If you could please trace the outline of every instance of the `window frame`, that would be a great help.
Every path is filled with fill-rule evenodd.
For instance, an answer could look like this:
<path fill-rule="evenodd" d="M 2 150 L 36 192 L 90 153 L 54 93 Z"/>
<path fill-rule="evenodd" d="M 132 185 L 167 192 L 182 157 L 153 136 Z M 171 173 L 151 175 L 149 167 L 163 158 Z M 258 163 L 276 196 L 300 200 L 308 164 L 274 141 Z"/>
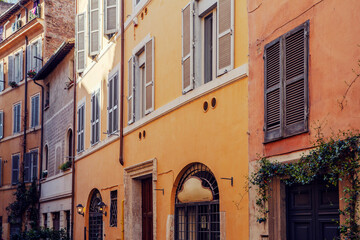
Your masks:
<path fill-rule="evenodd" d="M 31 112 L 30 119 L 30 128 L 34 128 L 40 125 L 40 111 L 41 113 L 40 108 L 40 93 L 38 93 L 31 96 L 30 105 L 30 114 Z M 37 118 L 35 117 L 37 116 L 32 115 L 34 114 L 33 110 L 34 112 L 32 101 L 36 98 L 38 98 L 38 108 L 37 117 L 38 121 L 37 119 L 37 123 L 35 126 L 33 121 L 34 121 L 33 117 Z"/>
<path fill-rule="evenodd" d="M 20 51 L 23 51 L 21 50 L 17 52 L 14 55 L 14 80 L 17 84 L 23 80 L 23 76 L 20 75 L 22 75 L 21 72 L 21 68 L 23 67 L 21 61 L 21 56 Z M 18 60 L 18 64 L 17 62 Z"/>
<path fill-rule="evenodd" d="M 22 106 L 21 102 L 16 102 L 18 103 L 13 104 L 13 113 L 12 115 L 13 119 L 12 124 L 13 126 L 12 130 L 13 128 L 13 135 L 16 134 L 20 133 L 21 131 L 21 110 Z M 15 109 L 18 105 L 19 107 L 19 119 L 16 119 L 15 111 L 16 111 Z M 17 132 L 15 128 L 16 126 L 17 128 L 17 125 L 19 130 Z M 17 120 L 18 120 L 18 122 L 14 122 Z"/>
<path fill-rule="evenodd" d="M 110 216 L 109 223 L 110 227 L 117 227 L 118 213 L 118 191 L 116 190 L 112 190 L 114 191 L 110 191 Z M 113 192 L 115 196 L 116 194 L 116 197 L 113 197 L 112 194 Z"/>
<path fill-rule="evenodd" d="M 201 17 L 201 71 L 202 72 L 201 76 L 201 84 L 205 84 L 210 82 L 216 79 L 217 77 L 217 51 L 218 43 L 217 34 L 218 22 L 217 5 L 210 7 L 206 12 L 206 14 Z M 212 77 L 211 81 L 205 82 L 205 71 L 206 73 L 205 64 L 205 19 L 212 14 L 212 48 L 213 46 L 212 53 L 212 59 L 211 66 L 212 64 L 212 69 L 211 73 Z"/>
<path fill-rule="evenodd" d="M 35 180 L 34 177 L 34 156 L 36 156 L 36 179 L 38 179 L 39 171 L 39 152 L 38 148 L 36 148 L 31 150 L 27 153 L 29 157 L 29 164 L 28 168 L 29 174 L 29 178 L 27 181 L 24 174 L 24 181 L 25 183 L 29 183 Z M 24 165 L 24 172 L 26 171 L 25 166 L 25 162 Z"/>
<path fill-rule="evenodd" d="M 77 110 L 77 147 L 77 153 L 80 153 L 85 151 L 85 122 L 86 114 L 85 109 L 86 111 L 85 101 L 80 103 L 79 104 Z M 82 115 L 83 114 L 81 121 L 82 120 L 81 126 L 82 124 L 82 128 L 83 127 L 81 131 L 80 128 L 80 117 L 79 112 L 82 107 L 83 109 Z M 83 139 L 80 145 L 79 141 L 79 135 L 81 140 L 81 136 L 80 136 L 81 134 Z"/>

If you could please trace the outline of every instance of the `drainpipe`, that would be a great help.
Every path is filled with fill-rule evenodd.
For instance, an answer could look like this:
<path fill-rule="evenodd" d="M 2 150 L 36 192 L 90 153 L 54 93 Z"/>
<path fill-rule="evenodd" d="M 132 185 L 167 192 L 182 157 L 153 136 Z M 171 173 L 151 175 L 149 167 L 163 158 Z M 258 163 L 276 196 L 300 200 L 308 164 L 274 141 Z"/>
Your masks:
<path fill-rule="evenodd" d="M 28 77 L 27 78 L 27 73 L 25 73 L 25 80 L 24 106 L 24 122 L 23 145 L 23 153 L 22 172 L 22 181 L 24 181 L 24 164 L 27 148 L 27 132 L 26 134 L 27 128 L 27 105 L 28 89 L 28 85 L 27 81 Z M 27 57 L 28 38 L 26 35 L 25 37 L 25 71 L 27 68 Z"/>
<path fill-rule="evenodd" d="M 71 197 L 72 201 L 71 208 L 71 231 L 70 235 L 72 240 L 74 239 L 73 237 L 74 229 L 73 231 L 74 221 L 74 213 L 75 205 L 74 198 L 75 193 L 74 189 L 75 185 L 75 151 L 76 122 L 76 68 L 75 61 L 73 61 L 73 82 L 74 80 L 73 91 L 73 131 L 72 138 L 73 136 L 72 143 L 73 147 L 72 148 L 72 158 L 71 156 L 72 162 L 72 184 Z"/>
<path fill-rule="evenodd" d="M 36 82 L 37 81 L 33 79 L 33 82 L 37 85 L 41 87 L 41 131 L 40 150 L 40 168 L 39 187 L 39 193 L 41 197 L 41 182 L 42 174 L 43 156 L 43 141 L 44 123 L 44 86 Z M 40 216 L 40 200 L 38 203 L 38 212 Z M 39 217 L 38 219 L 40 219 Z"/>
<path fill-rule="evenodd" d="M 120 101 L 120 146 L 119 161 L 122 166 L 124 165 L 123 150 L 123 138 L 124 140 L 123 133 L 123 122 L 124 112 L 123 107 L 124 109 L 124 102 L 123 104 L 124 98 L 124 56 L 125 52 L 124 47 L 125 40 L 124 39 L 124 0 L 121 0 L 121 70 L 120 68 L 121 74 L 121 81 L 120 88 L 121 94 L 120 93 L 121 98 Z"/>

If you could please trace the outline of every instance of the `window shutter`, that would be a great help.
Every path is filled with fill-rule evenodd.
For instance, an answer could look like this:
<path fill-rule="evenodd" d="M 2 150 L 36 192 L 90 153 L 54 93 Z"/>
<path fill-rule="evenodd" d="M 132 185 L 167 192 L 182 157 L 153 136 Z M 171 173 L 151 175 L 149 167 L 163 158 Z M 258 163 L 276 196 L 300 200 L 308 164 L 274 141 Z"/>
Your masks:
<path fill-rule="evenodd" d="M 12 55 L 8 57 L 8 84 L 10 87 L 10 82 L 13 82 L 14 80 L 14 74 L 15 76 L 14 67 L 14 56 Z"/>
<path fill-rule="evenodd" d="M 100 49 L 100 32 L 99 34 L 100 27 L 99 2 L 101 1 L 97 0 L 90 0 L 90 48 L 90 55 L 92 56 L 98 54 Z"/>
<path fill-rule="evenodd" d="M 265 72 L 264 70 L 265 78 L 265 91 L 264 95 L 265 101 L 265 124 L 264 128 L 265 132 L 265 141 L 273 140 L 281 137 L 282 135 L 281 129 L 282 129 L 282 116 L 281 105 L 282 99 L 281 66 L 281 56 L 280 52 L 281 46 L 280 39 L 278 39 L 265 46 L 265 52 L 264 56 L 265 64 Z"/>
<path fill-rule="evenodd" d="M 3 81 L 5 81 L 4 74 L 4 62 L 1 62 L 0 65 L 0 92 L 4 90 L 5 86 L 5 82 Z"/>
<path fill-rule="evenodd" d="M 44 58 L 42 56 L 42 39 L 39 39 L 37 42 L 37 57 L 40 58 L 40 59 L 38 59 L 36 59 L 36 71 L 38 72 L 42 67 L 42 62 L 43 61 L 39 60 Z"/>
<path fill-rule="evenodd" d="M 105 34 L 109 34 L 113 33 L 117 31 L 119 26 L 118 7 L 118 0 L 105 0 L 105 16 L 104 20 L 105 30 Z"/>
<path fill-rule="evenodd" d="M 308 124 L 307 123 L 307 111 L 308 113 L 307 105 L 307 80 L 308 52 L 308 25 L 307 23 L 295 29 L 284 36 L 284 51 L 285 49 L 284 62 L 284 105 L 285 109 L 284 116 L 285 135 L 288 136 L 307 131 Z"/>
<path fill-rule="evenodd" d="M 32 61 L 31 54 L 31 45 L 28 45 L 26 48 L 26 55 L 27 63 L 26 72 L 29 72 L 32 68 L 32 64 L 30 63 L 32 63 L 31 59 Z"/>
<path fill-rule="evenodd" d="M 145 102 L 145 114 L 147 114 L 154 110 L 154 39 L 153 39 L 146 43 L 145 48 L 145 72 L 146 70 L 145 77 L 145 96 L 144 94 Z"/>
<path fill-rule="evenodd" d="M 194 67 L 193 69 L 194 61 L 194 3 L 192 0 L 182 11 L 182 86 L 183 94 L 193 89 L 194 85 Z"/>
<path fill-rule="evenodd" d="M 84 104 L 81 108 L 81 133 L 80 132 L 81 138 L 81 150 L 84 150 Z"/>
<path fill-rule="evenodd" d="M 217 30 L 218 28 L 217 55 L 217 76 L 221 75 L 233 69 L 234 61 L 234 36 L 233 32 L 234 26 L 234 0 L 219 0 L 218 5 L 218 22 L 217 20 L 218 25 Z"/>
<path fill-rule="evenodd" d="M 3 176 L 2 171 L 2 161 L 0 158 L 0 186 L 2 186 L 2 174 Z"/>
<path fill-rule="evenodd" d="M 4 112 L 0 112 L 0 139 L 4 137 Z"/>
<path fill-rule="evenodd" d="M 22 49 L 19 53 L 19 56 L 20 66 L 18 66 L 19 76 L 18 74 L 18 79 L 16 79 L 17 84 L 18 83 L 23 80 L 23 67 L 24 63 L 23 58 L 23 53 Z"/>
<path fill-rule="evenodd" d="M 35 151 L 31 153 L 32 165 L 32 179 L 30 179 L 31 181 L 35 179 L 37 179 L 38 173 L 38 153 L 39 152 Z"/>
<path fill-rule="evenodd" d="M 134 122 L 135 118 L 135 111 L 134 100 L 135 92 L 134 73 L 134 57 L 131 57 L 128 62 L 128 99 L 127 97 L 128 103 L 128 124 L 130 124 Z"/>
<path fill-rule="evenodd" d="M 108 134 L 112 133 L 113 131 L 112 127 L 113 125 L 112 123 L 113 119 L 112 114 L 113 116 L 113 79 L 110 78 L 108 81 Z"/>
<path fill-rule="evenodd" d="M 40 97 L 38 94 L 35 99 L 35 126 L 38 126 L 39 124 L 39 120 L 40 110 L 39 112 L 40 104 Z"/>
<path fill-rule="evenodd" d="M 14 185 L 18 183 L 19 177 L 19 155 L 16 155 L 12 157 L 12 184 Z"/>
<path fill-rule="evenodd" d="M 113 129 L 111 130 L 116 131 L 118 130 L 118 108 L 119 94 L 118 74 L 116 74 L 113 78 L 113 90 L 114 94 L 113 107 Z"/>
<path fill-rule="evenodd" d="M 77 122 L 78 120 L 77 129 L 77 152 L 80 152 L 80 107 L 77 111 Z"/>
<path fill-rule="evenodd" d="M 96 102 L 95 109 L 96 110 L 95 117 L 96 121 L 95 126 L 95 141 L 98 142 L 100 137 L 100 106 L 100 102 L 99 104 L 100 98 L 100 90 L 96 93 L 95 98 Z"/>
<path fill-rule="evenodd" d="M 31 127 L 34 127 L 35 125 L 35 97 L 32 97 L 31 100 Z"/>
<path fill-rule="evenodd" d="M 92 94 L 91 99 L 91 143 L 92 145 L 95 141 L 95 110 L 96 112 L 95 107 L 95 103 L 96 105 L 95 98 L 95 94 L 96 93 Z"/>
<path fill-rule="evenodd" d="M 31 174 L 31 153 L 27 153 L 25 154 L 24 165 L 24 182 L 30 182 Z"/>
<path fill-rule="evenodd" d="M 76 36 L 77 58 L 77 72 L 80 73 L 84 71 L 85 67 L 86 58 L 85 53 L 85 13 L 80 13 L 82 14 L 78 14 L 76 20 Z"/>

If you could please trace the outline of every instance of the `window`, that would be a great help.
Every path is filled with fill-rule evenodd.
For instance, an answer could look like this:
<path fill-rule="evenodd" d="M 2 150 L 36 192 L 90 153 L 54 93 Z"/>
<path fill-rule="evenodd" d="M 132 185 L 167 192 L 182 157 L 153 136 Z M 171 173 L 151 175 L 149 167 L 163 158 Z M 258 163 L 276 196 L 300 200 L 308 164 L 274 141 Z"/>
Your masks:
<path fill-rule="evenodd" d="M 62 158 L 62 142 L 60 142 L 55 145 L 55 174 L 59 174 L 60 172 L 60 167 L 63 163 Z"/>
<path fill-rule="evenodd" d="M 77 152 L 81 152 L 84 151 L 84 127 L 85 121 L 84 117 L 85 113 L 85 104 L 82 104 L 78 109 L 77 113 L 78 117 L 77 132 Z"/>
<path fill-rule="evenodd" d="M 0 63 L 0 92 L 1 92 L 5 89 L 5 85 L 4 70 L 4 63 L 2 60 Z"/>
<path fill-rule="evenodd" d="M 18 133 L 21 131 L 21 103 L 20 103 L 13 105 L 13 134 Z"/>
<path fill-rule="evenodd" d="M 219 1 L 213 0 L 198 0 L 196 4 L 192 0 L 182 11 L 182 86 L 184 94 L 196 87 L 209 82 L 233 69 L 234 63 L 234 36 L 233 32 L 234 26 L 234 0 L 223 0 Z"/>
<path fill-rule="evenodd" d="M 265 84 L 264 91 L 265 101 L 265 124 L 264 128 L 265 134 L 265 142 L 271 141 L 305 132 L 309 129 L 307 121 L 308 113 L 308 21 L 302 25 L 283 35 L 265 46 L 264 55 L 265 71 L 264 69 L 265 78 L 264 76 Z"/>
<path fill-rule="evenodd" d="M 48 227 L 48 218 L 47 213 L 44 213 L 43 216 L 44 221 L 43 219 L 44 223 L 44 225 L 43 225 L 46 230 Z"/>
<path fill-rule="evenodd" d="M 31 118 L 30 127 L 33 128 L 34 128 L 39 125 L 39 117 L 40 113 L 39 109 L 40 107 L 39 103 L 40 95 L 38 94 L 31 98 Z"/>
<path fill-rule="evenodd" d="M 60 212 L 54 212 L 51 214 L 52 216 L 53 230 L 58 231 L 60 230 Z"/>
<path fill-rule="evenodd" d="M 110 192 L 111 201 L 110 210 L 110 227 L 117 227 L 117 190 L 115 190 Z"/>
<path fill-rule="evenodd" d="M 45 106 L 44 106 L 46 110 L 49 106 L 50 100 L 50 83 L 47 83 L 45 88 L 46 88 L 45 102 Z"/>
<path fill-rule="evenodd" d="M 128 90 L 128 125 L 140 119 L 154 110 L 154 39 L 150 39 L 136 54 L 131 57 L 128 63 L 129 65 Z"/>
<path fill-rule="evenodd" d="M 2 111 L 0 111 L 0 138 L 1 140 L 4 136 L 4 112 Z"/>
<path fill-rule="evenodd" d="M 89 0 L 89 11 L 90 9 L 89 16 L 90 23 L 89 26 L 89 32 L 90 36 L 89 43 L 89 50 L 90 56 L 93 56 L 99 53 L 100 49 L 100 25 L 101 27 L 100 20 L 100 15 L 99 10 L 100 4 L 100 0 Z"/>
<path fill-rule="evenodd" d="M 21 19 L 21 14 L 18 14 L 16 18 L 14 23 L 12 23 L 12 32 L 14 32 L 21 28 L 22 24 Z"/>
<path fill-rule="evenodd" d="M 119 115 L 118 106 L 119 98 L 118 94 L 119 82 L 118 73 L 117 71 L 112 75 L 110 75 L 108 82 L 108 130 L 108 134 L 111 134 L 118 131 L 118 119 Z"/>
<path fill-rule="evenodd" d="M 48 145 L 45 145 L 44 149 L 44 153 L 45 157 L 44 156 L 45 161 L 45 165 L 44 170 L 48 170 L 49 158 L 49 152 Z M 44 177 L 46 176 L 41 176 Z"/>
<path fill-rule="evenodd" d="M 31 151 L 25 155 L 24 168 L 24 182 L 32 182 L 32 181 L 37 179 L 38 173 L 38 150 L 35 150 Z"/>
<path fill-rule="evenodd" d="M 8 57 L 8 83 L 10 87 L 13 82 L 18 83 L 23 80 L 23 52 L 21 49 L 20 51 Z"/>
<path fill-rule="evenodd" d="M 85 13 L 81 13 L 77 15 L 76 22 L 76 53 L 77 67 L 77 71 L 78 73 L 82 73 L 84 71 L 86 63 L 85 44 Z"/>
<path fill-rule="evenodd" d="M 20 154 L 17 154 L 12 156 L 12 185 L 16 185 L 19 181 L 19 177 L 20 163 Z"/>
<path fill-rule="evenodd" d="M 27 51 L 28 61 L 28 67 L 27 71 L 31 70 L 35 70 L 37 73 L 42 67 L 42 40 L 40 39 L 36 41 L 29 46 L 28 45 Z"/>
<path fill-rule="evenodd" d="M 100 138 L 100 93 L 100 89 L 99 89 L 93 93 L 91 99 L 91 144 L 95 144 L 95 143 L 99 142 Z"/>
<path fill-rule="evenodd" d="M 40 13 L 41 7 L 39 4 L 39 0 L 35 0 L 33 5 L 32 9 L 30 9 L 28 18 L 30 19 L 27 21 L 31 21 L 32 19 L 40 17 Z"/>
<path fill-rule="evenodd" d="M 105 11 L 105 15 L 104 19 L 105 31 L 104 29 L 105 34 L 110 34 L 114 33 L 118 30 L 119 26 L 118 7 L 118 1 L 116 0 L 104 0 Z"/>
<path fill-rule="evenodd" d="M 69 129 L 67 135 L 67 145 L 68 145 L 67 147 L 68 161 L 72 161 L 73 159 L 72 160 L 73 154 L 73 134 L 72 129 Z"/>

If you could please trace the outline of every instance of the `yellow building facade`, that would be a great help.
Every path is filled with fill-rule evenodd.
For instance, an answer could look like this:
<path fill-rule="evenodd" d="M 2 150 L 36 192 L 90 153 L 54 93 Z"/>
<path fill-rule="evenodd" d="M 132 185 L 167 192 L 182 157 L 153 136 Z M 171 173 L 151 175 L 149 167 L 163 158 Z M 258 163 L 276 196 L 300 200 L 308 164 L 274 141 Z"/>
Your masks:
<path fill-rule="evenodd" d="M 77 153 L 75 163 L 75 204 L 84 210 L 84 215 L 75 214 L 74 239 L 99 239 L 185 239 L 247 239 L 249 235 L 247 182 L 248 166 L 248 31 L 246 1 L 222 0 L 201 1 L 124 0 L 124 35 L 121 34 L 121 1 L 94 1 L 78 0 L 77 5 L 76 60 L 78 74 L 77 83 L 77 127 L 76 131 Z M 122 38 L 124 42 L 124 49 L 120 49 Z M 125 59 L 121 63 L 121 53 Z"/>

